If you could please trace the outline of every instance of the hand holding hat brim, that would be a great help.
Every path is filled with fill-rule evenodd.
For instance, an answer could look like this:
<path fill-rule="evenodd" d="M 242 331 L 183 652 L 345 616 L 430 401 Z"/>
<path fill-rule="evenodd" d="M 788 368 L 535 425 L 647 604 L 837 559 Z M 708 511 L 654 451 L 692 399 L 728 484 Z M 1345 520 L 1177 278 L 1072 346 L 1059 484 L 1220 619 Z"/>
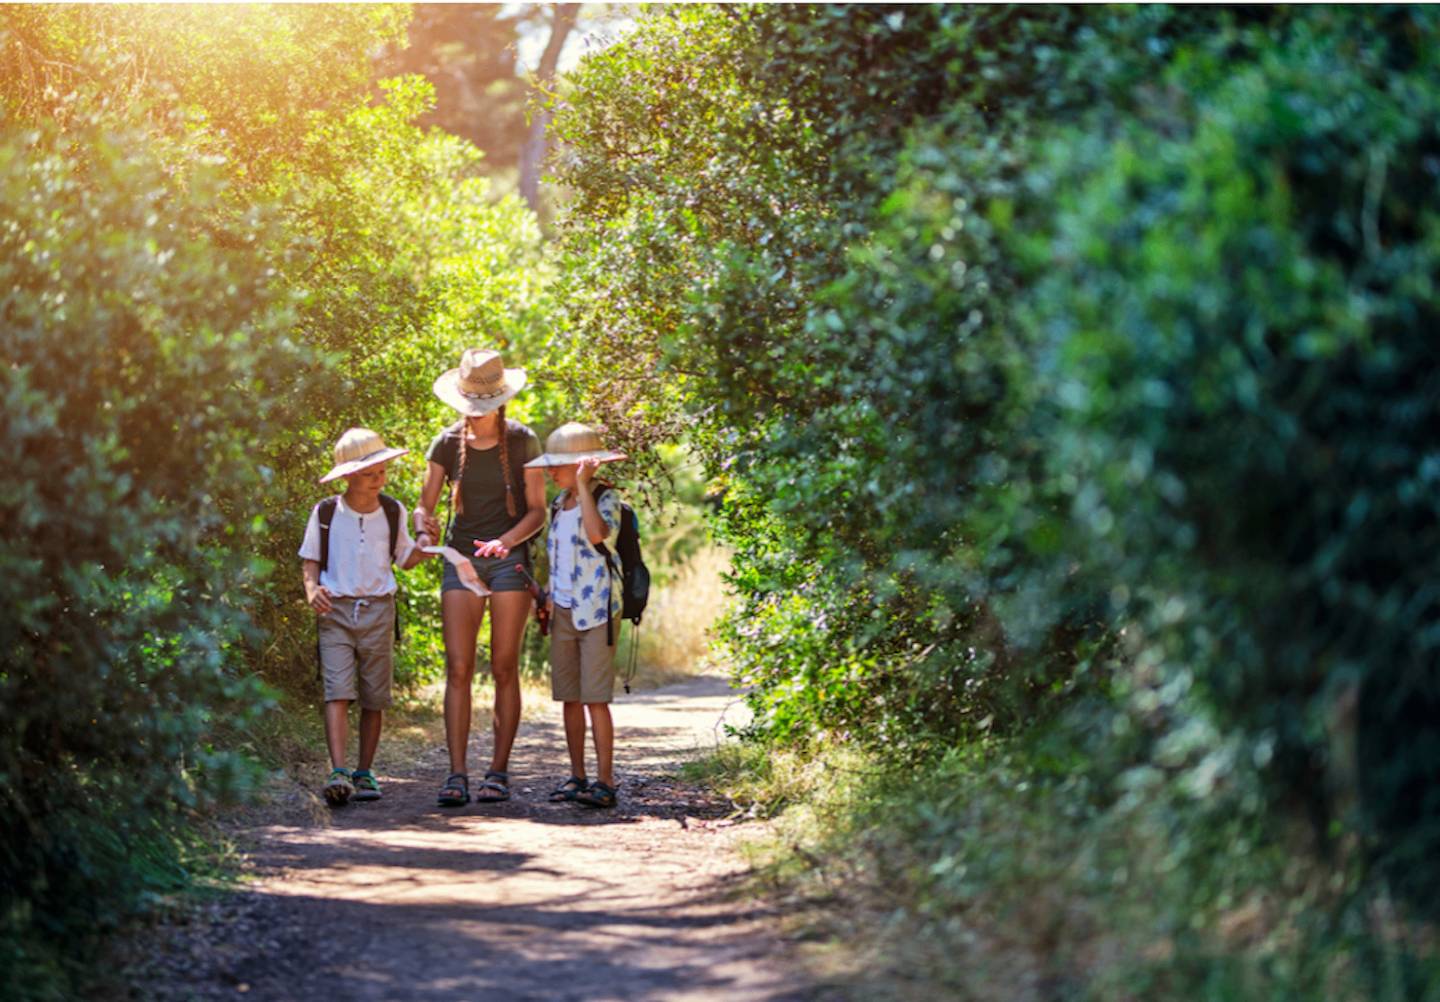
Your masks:
<path fill-rule="evenodd" d="M 602 463 L 623 461 L 629 459 L 626 454 L 613 451 L 605 450 L 596 452 L 568 453 L 546 453 L 523 464 L 528 468 L 539 468 L 564 466 L 578 464 L 587 459 L 595 459 Z"/>

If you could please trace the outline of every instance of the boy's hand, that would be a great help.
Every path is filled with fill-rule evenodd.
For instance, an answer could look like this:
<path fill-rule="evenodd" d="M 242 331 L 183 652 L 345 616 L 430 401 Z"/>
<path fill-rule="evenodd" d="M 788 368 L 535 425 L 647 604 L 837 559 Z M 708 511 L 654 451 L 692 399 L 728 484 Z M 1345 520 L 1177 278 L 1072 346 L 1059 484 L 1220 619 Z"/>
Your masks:
<path fill-rule="evenodd" d="M 580 461 L 577 465 L 576 476 L 577 484 L 588 487 L 601 463 L 599 457 L 590 457 Z"/>
<path fill-rule="evenodd" d="M 431 547 L 435 545 L 433 537 L 428 531 L 421 531 L 415 539 L 415 544 L 417 548 Z M 434 558 L 437 554 L 425 553 L 421 553 L 420 559 L 429 559 Z"/>
<path fill-rule="evenodd" d="M 509 556 L 510 547 L 498 539 L 484 541 L 474 540 L 475 556 L 489 558 L 504 558 Z"/>
<path fill-rule="evenodd" d="M 318 585 L 312 588 L 307 588 L 307 601 L 317 614 L 328 614 L 333 608 L 330 594 L 327 588 Z"/>
<path fill-rule="evenodd" d="M 422 534 L 428 534 L 432 540 L 440 538 L 440 524 L 438 518 L 432 513 L 428 511 L 418 511 L 414 514 L 418 515 L 417 535 Z"/>

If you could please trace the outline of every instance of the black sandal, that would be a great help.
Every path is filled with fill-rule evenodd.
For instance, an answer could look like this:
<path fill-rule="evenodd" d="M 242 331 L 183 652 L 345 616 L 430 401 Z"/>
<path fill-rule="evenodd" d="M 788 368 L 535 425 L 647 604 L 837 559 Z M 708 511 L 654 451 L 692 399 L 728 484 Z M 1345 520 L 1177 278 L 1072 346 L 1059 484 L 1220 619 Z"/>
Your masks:
<path fill-rule="evenodd" d="M 548 800 L 553 803 L 574 801 L 580 793 L 584 792 L 588 787 L 588 780 L 573 775 L 551 792 Z"/>
<path fill-rule="evenodd" d="M 483 783 L 478 784 L 475 799 L 476 803 L 498 803 L 510 799 L 510 791 L 508 785 L 508 773 L 493 770 L 486 773 Z M 493 791 L 497 795 L 489 796 L 484 796 L 483 791 Z"/>
<path fill-rule="evenodd" d="M 441 787 L 437 799 L 438 806 L 445 807 L 458 807 L 467 803 L 471 800 L 468 784 L 468 775 L 461 773 L 452 773 Z"/>
<path fill-rule="evenodd" d="M 616 788 L 597 780 L 589 785 L 588 789 L 576 794 L 575 798 L 577 802 L 589 807 L 598 808 L 614 808 L 617 802 Z"/>

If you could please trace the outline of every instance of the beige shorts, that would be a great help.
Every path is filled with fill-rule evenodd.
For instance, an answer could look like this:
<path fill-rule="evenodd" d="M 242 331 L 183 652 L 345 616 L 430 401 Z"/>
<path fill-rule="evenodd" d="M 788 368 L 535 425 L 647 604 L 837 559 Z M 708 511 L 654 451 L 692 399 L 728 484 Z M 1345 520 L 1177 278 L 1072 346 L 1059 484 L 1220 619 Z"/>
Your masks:
<path fill-rule="evenodd" d="M 552 619 L 550 652 L 553 698 L 560 702 L 607 703 L 612 702 L 615 678 L 614 658 L 615 648 L 607 644 L 605 623 L 582 631 L 574 627 L 571 610 L 556 605 Z"/>
<path fill-rule="evenodd" d="M 333 597 L 331 611 L 318 619 L 319 653 L 326 701 L 358 699 L 363 709 L 384 709 L 390 706 L 393 671 L 395 602 L 394 595 L 364 598 Z"/>

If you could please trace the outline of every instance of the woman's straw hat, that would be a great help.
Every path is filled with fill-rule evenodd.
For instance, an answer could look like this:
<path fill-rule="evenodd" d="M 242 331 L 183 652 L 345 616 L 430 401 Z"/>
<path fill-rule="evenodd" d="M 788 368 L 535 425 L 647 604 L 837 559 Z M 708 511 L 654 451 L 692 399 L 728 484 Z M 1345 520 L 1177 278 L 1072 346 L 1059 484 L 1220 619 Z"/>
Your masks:
<path fill-rule="evenodd" d="M 526 385 L 527 377 L 525 370 L 506 368 L 499 352 L 477 349 L 468 349 L 463 352 L 459 367 L 445 372 L 433 383 L 433 391 L 438 398 L 457 411 L 468 416 L 481 416 L 496 410 L 512 398 Z"/>
<path fill-rule="evenodd" d="M 570 422 L 558 427 L 547 437 L 545 454 L 525 463 L 525 467 L 551 467 L 575 464 L 587 458 L 598 458 L 602 463 L 627 459 L 625 454 L 605 449 L 598 431 L 592 427 L 581 423 Z"/>
<path fill-rule="evenodd" d="M 351 428 L 346 431 L 337 442 L 334 448 L 335 466 L 318 482 L 323 483 L 354 474 L 407 453 L 409 449 L 399 448 L 387 448 L 381 436 L 371 430 L 362 428 Z"/>

